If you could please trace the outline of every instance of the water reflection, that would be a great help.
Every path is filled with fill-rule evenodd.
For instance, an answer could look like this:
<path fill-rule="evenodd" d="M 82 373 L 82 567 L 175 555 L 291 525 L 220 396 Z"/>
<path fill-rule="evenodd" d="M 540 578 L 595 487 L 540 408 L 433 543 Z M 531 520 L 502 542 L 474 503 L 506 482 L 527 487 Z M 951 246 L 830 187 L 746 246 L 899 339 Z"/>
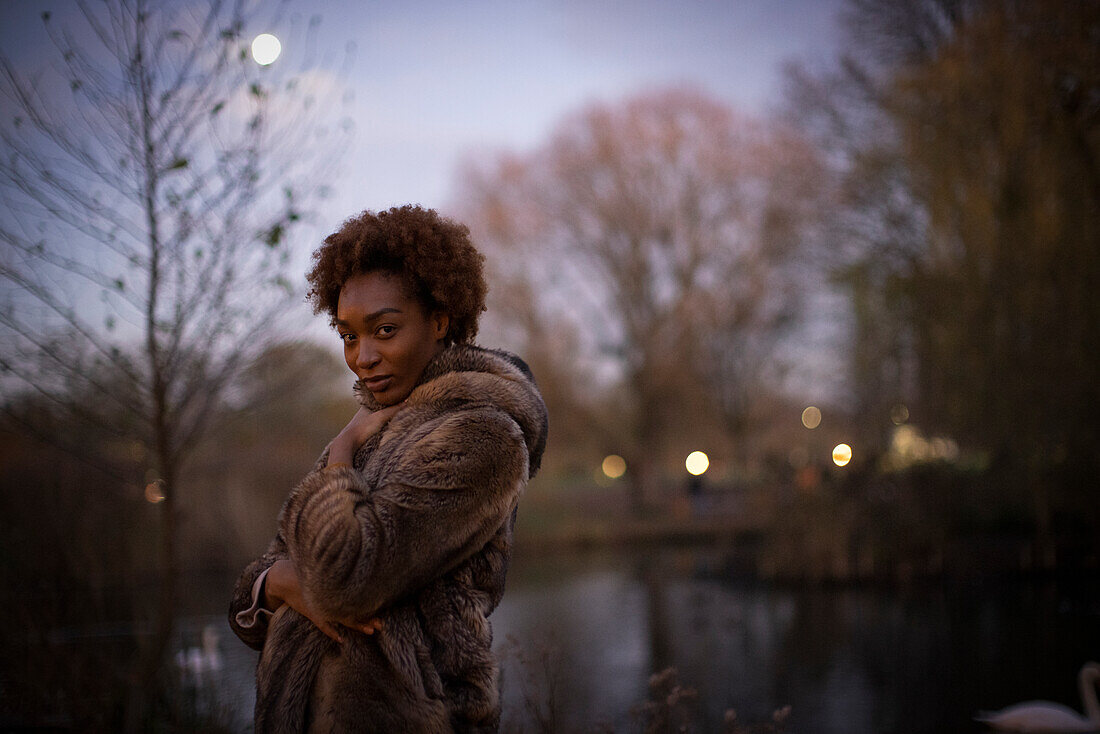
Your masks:
<path fill-rule="evenodd" d="M 640 731 L 630 711 L 646 699 L 649 675 L 669 665 L 677 667 L 681 683 L 698 689 L 697 731 L 721 731 L 725 709 L 736 708 L 739 721 L 767 721 L 780 706 L 792 705 L 787 731 L 843 733 L 982 731 L 970 718 L 980 709 L 995 709 L 1025 699 L 1044 698 L 1077 706 L 1076 672 L 1084 660 L 1100 658 L 1100 601 L 1092 583 L 994 584 L 902 590 L 781 588 L 734 580 L 726 570 L 723 553 L 666 550 L 515 559 L 504 601 L 493 617 L 497 653 L 501 656 L 505 731 L 591 731 L 601 723 L 617 731 Z M 235 720 L 243 730 L 250 721 L 255 654 L 236 641 L 219 617 L 195 616 L 185 620 L 184 631 L 197 641 L 205 624 L 222 624 L 223 701 L 236 706 Z"/>

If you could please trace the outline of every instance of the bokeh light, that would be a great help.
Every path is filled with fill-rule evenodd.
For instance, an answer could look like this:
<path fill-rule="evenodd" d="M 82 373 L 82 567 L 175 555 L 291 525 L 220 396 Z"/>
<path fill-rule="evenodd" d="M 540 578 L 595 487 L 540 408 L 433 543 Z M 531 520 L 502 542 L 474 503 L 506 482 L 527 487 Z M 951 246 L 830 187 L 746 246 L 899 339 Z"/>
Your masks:
<path fill-rule="evenodd" d="M 910 414 L 906 405 L 898 403 L 891 408 L 891 420 L 895 426 L 899 426 L 907 422 Z"/>
<path fill-rule="evenodd" d="M 808 406 L 803 410 L 801 418 L 803 425 L 808 429 L 814 429 L 820 425 L 822 417 L 820 409 L 814 406 Z"/>
<path fill-rule="evenodd" d="M 690 474 L 697 476 L 701 475 L 706 472 L 709 466 L 709 458 L 703 451 L 694 451 L 687 456 L 685 463 L 685 467 Z"/>
<path fill-rule="evenodd" d="M 165 497 L 162 486 L 163 482 L 159 480 L 147 484 L 144 491 L 144 496 L 147 501 L 155 504 L 163 501 Z"/>
<path fill-rule="evenodd" d="M 601 467 L 604 475 L 611 479 L 616 479 L 622 477 L 626 470 L 626 461 L 620 456 L 612 454 L 604 458 Z"/>
<path fill-rule="evenodd" d="M 832 461 L 839 467 L 845 466 L 851 461 L 852 455 L 852 449 L 848 444 L 842 443 L 834 447 L 832 451 Z"/>
<path fill-rule="evenodd" d="M 252 43 L 251 48 L 253 59 L 259 64 L 264 66 L 269 65 L 275 61 L 279 56 L 281 52 L 281 44 L 277 37 L 271 34 L 265 33 L 255 37 Z"/>

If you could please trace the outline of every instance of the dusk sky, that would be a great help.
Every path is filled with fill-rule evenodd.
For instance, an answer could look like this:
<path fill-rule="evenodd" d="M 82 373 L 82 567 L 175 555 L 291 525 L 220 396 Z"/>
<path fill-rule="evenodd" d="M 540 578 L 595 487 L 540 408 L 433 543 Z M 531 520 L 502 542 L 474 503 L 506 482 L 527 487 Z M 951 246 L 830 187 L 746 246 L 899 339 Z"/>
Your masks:
<path fill-rule="evenodd" d="M 379 2 L 322 1 L 289 4 L 281 25 L 251 28 L 249 33 L 272 32 L 282 37 L 283 55 L 274 65 L 298 63 L 309 53 L 293 47 L 308 36 L 303 30 L 312 16 L 319 16 L 316 61 L 346 88 L 330 98 L 351 98 L 350 107 L 337 111 L 356 120 L 352 149 L 339 155 L 340 167 L 329 199 L 320 202 L 314 218 L 292 236 L 293 259 L 287 270 L 296 279 L 307 270 L 309 255 L 319 241 L 349 215 L 412 202 L 450 212 L 463 196 L 456 185 L 456 167 L 465 158 L 504 150 L 527 151 L 542 144 L 562 119 L 594 101 L 613 102 L 643 91 L 674 85 L 692 85 L 742 113 L 762 114 L 782 102 L 783 65 L 794 60 L 813 66 L 829 63 L 841 49 L 837 15 L 845 0 L 690 0 L 675 3 L 656 0 L 506 0 Z M 30 76 L 59 63 L 43 28 L 41 13 L 50 10 L 52 25 L 82 28 L 72 2 L 9 2 L 0 3 L 0 50 Z M 814 309 L 815 322 L 801 341 L 792 378 L 801 390 L 820 395 L 832 394 L 837 366 L 826 357 L 837 328 L 836 304 L 823 303 Z M 300 308 L 301 328 L 321 339 L 330 339 L 329 329 Z"/>
<path fill-rule="evenodd" d="M 561 118 L 594 100 L 613 101 L 645 89 L 686 82 L 745 112 L 762 112 L 780 99 L 782 63 L 796 58 L 814 65 L 833 57 L 838 47 L 836 15 L 844 0 L 695 0 L 674 3 L 655 0 L 499 0 L 408 2 L 358 2 L 324 0 L 312 3 L 290 3 L 286 26 L 315 14 L 321 15 L 319 45 L 331 68 L 337 69 L 349 42 L 357 49 L 342 81 L 353 92 L 357 136 L 319 224 L 324 230 L 354 211 L 409 202 L 444 208 L 456 195 L 453 178 L 456 163 L 465 155 L 500 149 L 528 149 L 541 143 Z M 1 7 L 0 48 L 28 72 L 41 68 L 51 59 L 40 16 L 48 8 L 58 23 L 75 11 L 71 2 L 6 2 Z M 284 57 L 292 58 L 294 35 L 284 30 Z"/>

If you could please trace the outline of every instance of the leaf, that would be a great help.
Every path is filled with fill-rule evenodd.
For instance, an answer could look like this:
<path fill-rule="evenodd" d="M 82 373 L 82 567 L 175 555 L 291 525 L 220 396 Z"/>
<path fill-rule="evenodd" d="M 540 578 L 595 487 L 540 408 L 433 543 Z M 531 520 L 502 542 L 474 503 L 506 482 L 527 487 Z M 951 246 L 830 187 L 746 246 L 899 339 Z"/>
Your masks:
<path fill-rule="evenodd" d="M 265 92 L 260 84 L 255 82 L 250 85 L 250 93 L 254 96 L 259 98 L 264 96 Z"/>
<path fill-rule="evenodd" d="M 51 17 L 51 13 L 48 11 L 44 11 L 41 15 L 42 20 L 47 23 L 49 22 Z"/>
<path fill-rule="evenodd" d="M 105 326 L 108 331 L 113 331 L 117 322 L 113 316 L 108 316 L 105 321 Z"/>
<path fill-rule="evenodd" d="M 215 104 L 211 110 L 211 116 L 216 115 L 221 112 L 225 105 L 225 101 L 220 101 Z"/>
<path fill-rule="evenodd" d="M 172 171 L 181 169 L 185 168 L 190 164 L 187 158 L 178 157 L 170 163 L 165 169 L 165 171 Z"/>
<path fill-rule="evenodd" d="M 116 278 L 113 282 L 114 287 L 120 292 L 124 291 L 125 287 L 125 281 L 121 278 Z"/>
<path fill-rule="evenodd" d="M 70 84 L 72 91 L 77 92 L 82 86 L 82 81 L 73 79 Z"/>
<path fill-rule="evenodd" d="M 272 248 L 277 247 L 283 238 L 285 233 L 285 229 L 282 223 L 278 223 L 267 231 L 263 238 L 265 244 Z"/>

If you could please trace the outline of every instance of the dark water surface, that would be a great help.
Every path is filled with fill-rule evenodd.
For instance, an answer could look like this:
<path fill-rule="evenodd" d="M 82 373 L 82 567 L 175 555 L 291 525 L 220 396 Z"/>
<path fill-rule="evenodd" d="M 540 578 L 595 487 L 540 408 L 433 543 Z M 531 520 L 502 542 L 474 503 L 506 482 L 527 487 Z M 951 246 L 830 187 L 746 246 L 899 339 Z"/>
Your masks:
<path fill-rule="evenodd" d="M 882 734 L 889 732 L 978 732 L 973 714 L 1030 699 L 1051 699 L 1081 710 L 1076 675 L 1084 661 L 1100 659 L 1100 592 L 1094 579 L 980 582 L 883 588 L 797 588 L 739 580 L 727 573 L 720 551 L 663 549 L 515 558 L 503 602 L 492 618 L 502 669 L 505 731 L 583 731 L 609 726 L 615 731 L 641 731 L 640 721 L 630 712 L 646 700 L 649 675 L 672 665 L 681 683 L 699 691 L 694 713 L 695 731 L 721 731 L 723 712 L 732 707 L 741 722 L 768 722 L 774 709 L 791 705 L 786 731 L 795 733 Z M 230 589 L 204 582 L 195 613 L 181 619 L 181 644 L 197 645 L 203 626 L 217 631 L 222 666 L 205 680 L 214 681 L 216 697 L 245 731 L 250 725 L 255 654 L 233 638 L 223 617 Z"/>

